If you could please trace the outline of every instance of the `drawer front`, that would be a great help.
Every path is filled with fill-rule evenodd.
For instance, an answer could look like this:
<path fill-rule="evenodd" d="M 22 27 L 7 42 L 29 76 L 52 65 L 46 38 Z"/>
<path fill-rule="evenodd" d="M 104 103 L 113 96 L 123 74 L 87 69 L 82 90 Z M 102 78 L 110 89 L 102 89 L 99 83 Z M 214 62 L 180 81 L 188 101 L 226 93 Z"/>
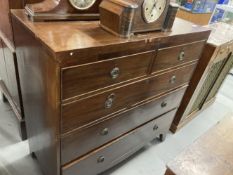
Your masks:
<path fill-rule="evenodd" d="M 128 56 L 92 64 L 83 65 L 71 68 L 64 69 L 62 72 L 62 89 L 63 99 L 71 98 L 72 97 L 77 96 L 93 91 L 119 83 L 139 77 L 145 76 L 148 72 L 149 66 L 155 54 L 155 51 L 148 52 L 129 56 Z"/>
<path fill-rule="evenodd" d="M 202 42 L 197 42 L 195 43 L 183 45 L 175 47 L 165 48 L 159 50 L 155 60 L 155 62 L 153 66 L 153 70 L 152 70 L 154 73 L 168 69 L 173 67 L 178 66 L 185 63 L 199 59 L 205 44 L 205 41 L 200 41 Z"/>
<path fill-rule="evenodd" d="M 186 86 L 182 88 L 171 93 L 152 100 L 145 103 L 131 110 L 119 115 L 115 116 L 114 117 L 85 129 L 79 130 L 62 138 L 61 143 L 61 157 L 63 165 L 68 162 L 83 155 L 92 150 L 99 147 L 104 144 L 116 138 L 121 135 L 128 132 L 141 125 L 165 113 L 166 112 L 178 107 L 185 91 L 186 90 Z M 160 128 L 156 129 L 159 130 Z"/>
<path fill-rule="evenodd" d="M 97 174 L 104 171 L 130 156 L 136 151 L 142 147 L 148 142 L 152 140 L 157 136 L 162 133 L 167 133 L 168 131 L 176 111 L 176 109 L 152 121 L 137 129 L 132 131 L 125 135 L 117 139 L 81 158 L 63 167 L 62 168 L 62 175 L 90 175 Z M 156 130 L 157 126 L 161 128 L 160 130 Z M 91 169 L 90 167 L 91 164 Z"/>
<path fill-rule="evenodd" d="M 188 83 L 191 77 L 196 66 L 196 64 L 192 64 L 187 66 L 145 79 L 128 85 L 104 92 L 104 93 L 96 95 L 86 99 L 81 100 L 71 103 L 62 105 L 62 117 L 61 130 L 63 134 L 67 132 L 78 128 L 88 124 L 92 124 L 118 112 L 123 111 L 130 108 L 136 104 L 154 96 L 161 94 L 176 88 Z"/>

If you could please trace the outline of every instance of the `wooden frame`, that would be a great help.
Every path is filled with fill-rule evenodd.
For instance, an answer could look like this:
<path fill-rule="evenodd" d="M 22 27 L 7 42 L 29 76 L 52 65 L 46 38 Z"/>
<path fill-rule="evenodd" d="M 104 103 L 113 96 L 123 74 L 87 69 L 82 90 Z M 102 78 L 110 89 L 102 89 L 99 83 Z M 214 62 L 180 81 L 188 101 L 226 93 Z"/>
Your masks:
<path fill-rule="evenodd" d="M 218 80 L 221 73 L 223 69 L 231 64 L 231 55 L 233 51 L 233 36 L 232 38 L 233 27 L 227 24 L 221 23 L 213 24 L 209 26 L 209 27 L 214 29 L 205 47 L 199 63 L 195 72 L 190 82 L 190 85 L 187 90 L 182 101 L 171 126 L 170 130 L 174 133 L 180 129 L 198 115 L 202 111 L 212 104 L 215 100 L 216 92 L 212 93 L 211 92 L 216 82 L 221 81 L 218 83 L 218 87 L 224 80 Z M 206 82 L 209 78 L 211 82 L 209 86 L 205 93 L 203 92 L 203 88 L 205 88 Z M 201 101 L 198 103 L 197 99 L 199 99 L 202 93 L 204 93 Z M 220 31 L 225 31 L 225 35 L 219 34 Z M 213 74 L 212 70 L 218 71 Z M 218 68 L 214 68 L 218 64 Z M 199 105 L 196 108 L 195 105 Z"/>
<path fill-rule="evenodd" d="M 19 80 L 17 63 L 17 59 L 15 51 L 14 38 L 13 34 L 11 17 L 10 12 L 11 9 L 22 9 L 26 3 L 33 3 L 42 1 L 40 0 L 0 0 L 0 37 L 1 43 L 0 52 L 2 53 L 0 56 L 1 68 L 0 75 L 2 79 L 0 83 L 0 90 L 3 94 L 4 99 L 3 100 L 8 102 L 12 108 L 19 122 L 19 130 L 22 140 L 28 139 L 27 138 L 25 124 L 23 107 L 21 93 L 21 89 Z"/>
<path fill-rule="evenodd" d="M 170 31 L 172 27 L 178 8 L 176 4 L 170 2 L 170 0 L 166 0 L 166 7 L 161 15 L 157 21 L 151 23 L 147 23 L 143 18 L 142 11 L 144 0 L 131 1 L 129 0 L 124 1 L 122 0 L 104 0 L 100 5 L 100 24 L 102 28 L 106 30 L 115 35 L 122 37 L 129 37 L 137 33 L 141 33 L 150 31 L 163 30 Z"/>

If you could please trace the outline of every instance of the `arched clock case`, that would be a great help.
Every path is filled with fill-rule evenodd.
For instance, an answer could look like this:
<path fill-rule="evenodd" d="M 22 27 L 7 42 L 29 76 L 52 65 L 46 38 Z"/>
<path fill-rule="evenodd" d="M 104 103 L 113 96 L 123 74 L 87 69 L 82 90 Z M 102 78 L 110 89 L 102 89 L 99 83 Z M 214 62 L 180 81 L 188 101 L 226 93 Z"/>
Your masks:
<path fill-rule="evenodd" d="M 160 30 L 164 29 L 165 30 L 170 30 L 173 24 L 178 7 L 178 5 L 170 2 L 170 0 L 103 0 L 100 5 L 100 23 L 102 27 L 110 32 L 123 37 L 129 37 L 131 34 L 145 32 Z"/>
<path fill-rule="evenodd" d="M 31 20 L 36 21 L 42 21 L 63 20 L 95 20 L 99 19 L 99 5 L 102 0 L 43 0 L 42 2 L 34 4 L 27 4 L 25 8 L 26 12 Z"/>

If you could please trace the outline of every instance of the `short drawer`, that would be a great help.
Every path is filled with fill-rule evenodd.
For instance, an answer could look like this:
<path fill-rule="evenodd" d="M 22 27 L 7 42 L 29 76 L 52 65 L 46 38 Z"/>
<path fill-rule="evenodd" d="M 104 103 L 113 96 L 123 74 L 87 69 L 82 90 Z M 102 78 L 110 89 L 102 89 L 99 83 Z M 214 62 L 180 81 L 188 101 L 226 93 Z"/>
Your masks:
<path fill-rule="evenodd" d="M 164 48 L 159 50 L 154 63 L 152 72 L 154 73 L 168 69 L 174 67 L 199 59 L 205 44 L 205 41 L 200 41 L 202 42 L 197 42 L 189 44 L 182 45 L 175 47 Z"/>
<path fill-rule="evenodd" d="M 80 127 L 100 121 L 112 115 L 130 108 L 136 104 L 145 100 L 161 94 L 179 87 L 183 85 L 188 83 L 191 77 L 196 66 L 196 64 L 193 64 L 177 69 L 169 71 L 165 73 L 154 76 L 131 84 L 113 89 L 97 95 L 70 103 L 62 105 L 61 133 L 65 133 L 71 131 Z"/>
<path fill-rule="evenodd" d="M 170 93 L 149 101 L 134 108 L 122 114 L 114 116 L 114 117 L 106 120 L 106 121 L 99 123 L 87 128 L 79 130 L 70 134 L 66 136 L 61 139 L 61 160 L 63 165 L 68 162 L 85 154 L 118 137 L 151 120 L 169 111 L 178 107 L 180 103 L 184 93 L 186 89 L 186 86 Z M 161 129 L 159 127 L 157 130 Z"/>
<path fill-rule="evenodd" d="M 66 68 L 62 70 L 62 98 L 65 99 L 80 95 L 106 87 L 129 80 L 144 76 L 148 73 L 149 66 L 152 60 L 155 55 L 155 51 L 148 52 L 117 58 L 110 60 L 90 64 L 82 65 L 75 67 Z"/>
<path fill-rule="evenodd" d="M 74 161 L 67 165 L 62 167 L 62 175 L 90 175 L 97 174 L 106 170 L 120 162 L 128 157 L 144 146 L 148 142 L 149 142 L 155 138 L 159 135 L 163 133 L 167 133 L 170 127 L 172 121 L 175 114 L 176 110 L 170 112 L 134 130 L 115 140 L 79 159 Z M 159 127 L 161 129 L 155 129 Z"/>

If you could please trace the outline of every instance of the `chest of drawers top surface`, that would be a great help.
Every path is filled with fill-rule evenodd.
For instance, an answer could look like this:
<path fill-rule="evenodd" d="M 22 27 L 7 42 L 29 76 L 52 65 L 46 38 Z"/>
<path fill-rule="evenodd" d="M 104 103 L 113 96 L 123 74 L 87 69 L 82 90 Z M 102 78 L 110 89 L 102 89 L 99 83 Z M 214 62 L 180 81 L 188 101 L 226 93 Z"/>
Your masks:
<path fill-rule="evenodd" d="M 229 24 L 223 23 L 215 23 L 208 26 L 208 27 L 212 30 L 209 38 L 207 41 L 208 47 L 213 49 L 214 51 L 214 52 L 211 56 L 211 62 L 213 62 L 215 63 L 220 61 L 226 58 L 229 54 L 233 52 L 233 34 L 232 36 L 233 30 L 233 26 Z M 208 53 L 208 51 L 206 48 L 205 53 Z"/>
<path fill-rule="evenodd" d="M 207 42 L 208 44 L 213 45 L 216 47 L 230 43 L 233 43 L 233 26 L 229 24 L 223 23 L 215 23 L 208 26 L 208 27 L 212 30 L 209 38 Z"/>
<path fill-rule="evenodd" d="M 139 34 L 127 39 L 114 36 L 101 28 L 98 21 L 94 22 L 55 22 L 40 22 L 34 23 L 29 21 L 23 10 L 13 10 L 12 12 L 14 17 L 36 36 L 39 41 L 51 52 L 56 55 L 57 61 L 63 63 L 70 65 L 77 63 L 71 59 L 79 60 L 79 63 L 85 63 L 89 57 L 94 57 L 98 56 L 104 58 L 111 57 L 113 53 L 115 57 L 119 51 L 124 55 L 128 54 L 133 49 L 132 53 L 144 51 L 154 50 L 157 42 L 160 41 L 160 47 L 172 46 L 173 45 L 183 44 L 188 41 L 189 42 L 200 40 L 206 40 L 209 32 L 208 28 L 198 26 L 178 18 L 175 21 L 172 32 L 155 32 Z M 89 49 L 88 56 L 86 53 Z M 182 35 L 185 37 L 178 37 Z"/>

